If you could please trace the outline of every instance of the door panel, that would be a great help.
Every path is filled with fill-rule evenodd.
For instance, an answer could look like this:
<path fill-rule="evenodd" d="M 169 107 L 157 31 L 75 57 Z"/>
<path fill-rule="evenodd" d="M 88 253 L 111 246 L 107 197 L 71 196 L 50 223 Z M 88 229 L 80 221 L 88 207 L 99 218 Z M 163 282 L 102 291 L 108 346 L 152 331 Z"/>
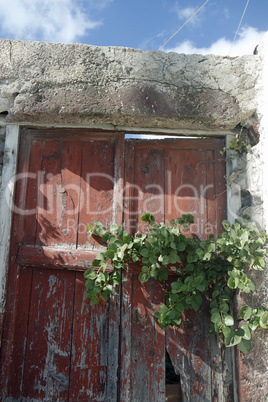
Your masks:
<path fill-rule="evenodd" d="M 125 213 L 125 225 L 132 232 L 146 230 L 147 224 L 141 223 L 141 216 L 148 211 L 154 214 L 157 222 L 164 221 L 167 225 L 171 219 L 175 219 L 186 213 L 192 213 L 195 217 L 195 224 L 191 225 L 191 232 L 202 240 L 212 233 L 216 236 L 221 230 L 221 222 L 225 217 L 226 198 L 224 177 L 224 161 L 220 153 L 224 145 L 221 140 L 177 140 L 158 141 L 126 141 L 125 171 L 126 203 L 128 209 Z M 125 393 L 123 400 L 141 400 L 141 395 L 146 395 L 145 401 L 165 401 L 165 372 L 159 368 L 164 367 L 166 349 L 169 354 L 175 370 L 180 376 L 181 384 L 189 400 L 196 400 L 197 396 L 202 400 L 210 400 L 212 368 L 210 339 L 207 335 L 209 322 L 206 312 L 209 308 L 205 300 L 201 312 L 186 311 L 182 325 L 178 328 L 171 328 L 164 331 L 160 329 L 154 319 L 152 310 L 153 300 L 157 300 L 155 307 L 164 299 L 164 289 L 169 287 L 172 277 L 167 281 L 156 284 L 153 280 L 141 285 L 137 281 L 137 272 L 133 268 L 124 276 L 123 297 L 122 356 L 122 376 L 129 378 L 128 382 L 121 381 L 121 389 L 124 393 L 128 385 L 130 391 Z M 157 339 L 157 346 L 154 357 L 150 359 L 148 352 Z M 149 382 L 150 373 L 155 373 L 154 387 L 150 389 Z M 141 362 L 140 367 L 133 364 L 138 355 Z M 124 366 L 124 360 L 130 362 L 128 367 Z M 136 383 L 135 378 L 137 371 L 140 376 Z M 143 332 L 144 327 L 149 340 Z"/>
<path fill-rule="evenodd" d="M 118 348 L 118 339 L 113 340 L 112 328 L 114 319 L 116 323 L 116 309 L 111 316 L 111 311 L 113 307 L 112 303 L 108 306 L 103 302 L 98 305 L 90 305 L 84 287 L 83 273 L 76 272 L 76 282 L 73 317 L 72 348 L 70 367 L 70 382 L 69 397 L 71 401 L 106 400 L 114 386 L 113 393 L 116 396 L 116 390 L 117 379 L 115 375 L 111 376 L 109 381 L 108 371 L 110 365 L 116 364 L 118 359 L 117 354 L 111 353 L 113 347 Z M 111 387 L 109 392 L 107 386 Z"/>
<path fill-rule="evenodd" d="M 30 303 L 28 315 L 28 329 L 24 360 L 23 380 L 22 384 L 23 390 L 23 394 L 35 399 L 50 400 L 56 397 L 66 400 L 68 396 L 70 356 L 71 349 L 72 317 L 74 285 L 74 274 L 70 271 L 66 272 L 46 269 L 26 268 L 33 271 Z M 19 299 L 20 301 L 23 297 L 23 293 Z"/>
<path fill-rule="evenodd" d="M 112 397 L 115 401 L 117 393 L 118 347 L 120 310 L 117 305 L 120 298 L 119 292 L 114 294 L 108 303 L 101 303 L 97 306 L 91 306 L 87 297 L 84 285 L 83 272 L 103 247 L 99 243 L 91 240 L 87 231 L 87 225 L 98 219 L 105 209 L 105 223 L 122 222 L 122 208 L 115 210 L 119 195 L 113 199 L 114 187 L 122 194 L 118 177 L 122 174 L 120 165 L 115 169 L 115 159 L 122 150 L 116 149 L 124 143 L 113 136 L 107 135 L 96 141 L 96 134 L 82 133 L 78 139 L 74 132 L 67 132 L 26 130 L 22 135 L 19 159 L 17 187 L 15 205 L 18 211 L 14 214 L 12 248 L 7 289 L 7 305 L 2 342 L 1 361 L 1 396 L 13 399 L 23 397 L 38 400 L 103 401 Z M 99 175 L 98 180 L 89 180 L 96 169 Z M 104 160 L 97 166 L 97 162 L 102 156 Z M 106 208 L 111 203 L 115 208 Z"/>

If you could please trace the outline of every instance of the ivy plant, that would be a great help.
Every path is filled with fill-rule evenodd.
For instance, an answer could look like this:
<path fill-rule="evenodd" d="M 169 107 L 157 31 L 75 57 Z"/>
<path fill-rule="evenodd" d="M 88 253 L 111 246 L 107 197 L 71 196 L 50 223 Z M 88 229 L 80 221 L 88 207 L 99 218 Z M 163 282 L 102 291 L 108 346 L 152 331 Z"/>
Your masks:
<path fill-rule="evenodd" d="M 255 291 L 255 286 L 247 274 L 247 270 L 264 270 L 267 256 L 266 246 L 268 237 L 264 232 L 260 232 L 254 223 L 248 221 L 249 217 L 244 215 L 243 223 L 237 220 L 232 225 L 227 221 L 222 222 L 224 230 L 216 240 L 212 234 L 205 242 L 200 240 L 195 236 L 189 236 L 190 226 L 194 221 L 194 217 L 189 214 L 185 214 L 175 220 L 171 220 L 169 226 L 162 223 L 156 223 L 153 214 L 147 213 L 140 219 L 148 224 L 147 232 L 143 233 L 137 232 L 134 236 L 130 236 L 122 227 L 112 224 L 109 230 L 99 222 L 94 222 L 94 226 L 89 225 L 88 229 L 94 236 L 98 236 L 105 247 L 103 252 L 99 253 L 92 264 L 92 268 L 87 270 L 84 275 L 86 282 L 87 294 L 93 304 L 98 304 L 101 298 L 107 301 L 114 288 L 121 284 L 121 272 L 126 270 L 129 263 L 133 262 L 140 267 L 139 281 L 144 283 L 152 279 L 160 281 L 167 281 L 169 268 L 173 267 L 176 278 L 165 292 L 165 303 L 161 305 L 154 315 L 161 327 L 178 326 L 182 323 L 182 312 L 187 309 L 200 310 L 204 297 L 209 298 L 210 305 L 209 312 L 211 324 L 209 330 L 210 334 L 219 334 L 227 347 L 237 345 L 242 352 L 247 353 L 251 350 L 251 335 L 257 328 L 268 329 L 268 310 L 263 306 L 257 307 L 243 306 L 238 312 L 238 320 L 234 317 L 232 303 L 235 292 L 239 290 L 247 293 Z M 107 270 L 108 265 L 113 269 Z"/>

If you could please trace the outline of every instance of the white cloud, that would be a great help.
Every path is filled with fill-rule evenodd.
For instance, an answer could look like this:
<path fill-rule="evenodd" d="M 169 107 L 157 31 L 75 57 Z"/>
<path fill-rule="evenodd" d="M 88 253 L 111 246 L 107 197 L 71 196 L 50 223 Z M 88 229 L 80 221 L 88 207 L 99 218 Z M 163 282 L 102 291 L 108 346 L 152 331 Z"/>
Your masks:
<path fill-rule="evenodd" d="M 190 41 L 185 41 L 173 48 L 166 49 L 165 52 L 172 52 L 188 54 L 210 54 L 226 56 L 226 55 L 233 56 L 240 56 L 250 54 L 252 54 L 257 44 L 258 45 L 265 33 L 265 32 L 259 31 L 253 27 L 247 27 L 242 29 L 238 35 L 233 45 L 232 40 L 228 40 L 224 38 L 221 38 L 217 40 L 208 47 L 204 47 L 200 48 L 196 47 L 194 43 Z"/>
<path fill-rule="evenodd" d="M 76 41 L 85 34 L 87 30 L 97 28 L 102 22 L 91 19 L 83 9 L 80 0 L 13 0 L 8 5 L 5 0 L 0 0 L 1 13 L 0 14 L 0 32 L 7 34 L 16 39 L 31 40 L 39 40 L 53 42 L 72 42 Z M 106 4 L 109 0 L 102 0 L 100 6 Z"/>
<path fill-rule="evenodd" d="M 179 19 L 182 20 L 186 20 L 190 18 L 194 13 L 196 11 L 195 9 L 191 7 L 186 7 L 188 8 L 181 9 L 177 9 L 177 14 Z"/>
<path fill-rule="evenodd" d="M 185 22 L 191 17 L 192 17 L 194 13 L 198 10 L 198 7 L 195 8 L 191 6 L 185 7 L 184 8 L 180 6 L 179 2 L 176 2 L 174 7 L 171 10 L 171 11 L 176 13 L 180 21 Z M 200 14 L 200 12 L 194 16 L 189 22 L 192 26 L 199 26 L 201 19 L 202 11 Z"/>

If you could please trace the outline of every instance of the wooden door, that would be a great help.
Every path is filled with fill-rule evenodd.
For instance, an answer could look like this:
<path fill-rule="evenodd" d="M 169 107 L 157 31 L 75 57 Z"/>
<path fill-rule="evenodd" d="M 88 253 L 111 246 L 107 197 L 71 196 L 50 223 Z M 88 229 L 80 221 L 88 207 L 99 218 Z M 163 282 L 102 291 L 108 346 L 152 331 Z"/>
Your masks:
<path fill-rule="evenodd" d="M 123 286 L 111 298 L 108 303 L 101 303 L 97 306 L 90 305 L 84 287 L 83 272 L 103 247 L 87 234 L 87 225 L 97 219 L 107 225 L 113 222 L 120 224 L 124 221 L 126 228 L 131 232 L 141 229 L 140 216 L 147 211 L 153 213 L 158 220 L 168 221 L 182 213 L 192 212 L 196 217 L 197 225 L 191 229 L 202 239 L 212 232 L 220 232 L 219 224 L 225 215 L 224 161 L 219 152 L 223 147 L 222 140 L 205 140 L 123 141 L 125 136 L 65 130 L 24 130 L 21 140 L 13 224 L 11 253 L 7 289 L 7 303 L 2 340 L 1 363 L 1 396 L 15 400 L 21 398 L 37 400 L 84 401 L 165 401 L 165 381 L 166 351 L 170 357 L 175 371 L 179 373 L 184 390 L 193 399 L 198 394 L 201 400 L 206 400 L 212 389 L 213 373 L 209 339 L 204 336 L 207 323 L 205 315 L 187 314 L 181 328 L 163 332 L 153 318 L 153 310 L 163 302 L 165 283 L 148 283 L 140 285 L 137 270 L 131 269 L 124 275 Z"/>

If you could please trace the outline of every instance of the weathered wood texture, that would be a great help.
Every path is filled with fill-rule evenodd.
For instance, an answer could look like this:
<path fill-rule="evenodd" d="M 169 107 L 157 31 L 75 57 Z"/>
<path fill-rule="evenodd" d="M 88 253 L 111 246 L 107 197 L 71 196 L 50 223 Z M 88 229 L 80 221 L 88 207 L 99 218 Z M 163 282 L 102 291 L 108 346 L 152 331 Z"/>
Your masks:
<path fill-rule="evenodd" d="M 16 202 L 17 212 L 14 216 L 12 249 L 10 262 L 7 299 L 7 308 L 5 318 L 1 359 L 1 398 L 9 396 L 14 399 L 23 397 L 38 400 L 67 400 L 74 401 L 115 400 L 117 393 L 118 347 L 119 321 L 118 295 L 114 295 L 108 304 L 102 303 L 97 306 L 91 306 L 87 298 L 82 273 L 76 271 L 86 269 L 86 263 L 82 260 L 92 260 L 101 247 L 96 241 L 88 236 L 87 224 L 102 217 L 101 213 L 105 208 L 105 223 L 122 222 L 122 209 L 109 208 L 120 198 L 118 194 L 113 197 L 116 180 L 115 175 L 122 174 L 120 165 L 115 168 L 115 159 L 120 151 L 116 149 L 122 142 L 114 137 L 106 136 L 100 141 L 94 141 L 94 135 L 80 138 L 76 140 L 66 134 L 63 139 L 54 132 L 42 140 L 39 132 L 32 131 L 30 136 L 27 131 L 22 137 L 22 145 L 20 150 L 19 167 L 20 178 L 17 182 Z M 85 251 L 85 246 L 92 251 Z M 98 171 L 98 177 L 94 176 Z"/>
<path fill-rule="evenodd" d="M 223 158 L 220 153 L 224 144 L 219 140 L 197 140 L 193 141 L 181 140 L 166 140 L 162 141 L 127 141 L 125 172 L 126 199 L 125 224 L 130 231 L 143 230 L 147 227 L 139 220 L 145 212 L 152 212 L 158 221 L 168 222 L 184 213 L 191 213 L 195 215 L 195 223 L 190 230 L 202 240 L 212 233 L 216 235 L 221 231 L 221 222 L 226 216 L 226 198 L 224 178 L 225 171 Z M 229 377 L 226 385 L 226 374 L 222 375 L 220 383 L 214 380 L 213 365 L 210 337 L 207 336 L 208 330 L 207 303 L 203 303 L 202 313 L 186 312 L 183 323 L 179 328 L 162 331 L 152 319 L 152 307 L 156 308 L 163 297 L 163 288 L 169 284 L 153 286 L 150 282 L 136 286 L 136 275 L 129 273 L 125 278 L 123 290 L 123 299 L 122 356 L 128 355 L 129 366 L 124 367 L 122 374 L 126 380 L 121 386 L 122 390 L 128 388 L 128 400 L 141 400 L 141 395 L 147 395 L 150 386 L 151 370 L 156 378 L 154 387 L 151 391 L 152 400 L 164 401 L 164 386 L 159 369 L 163 364 L 166 348 L 176 371 L 180 376 L 185 401 L 217 401 L 218 388 L 224 389 L 227 400 L 233 400 L 233 390 L 229 383 Z M 146 356 L 146 361 L 151 363 L 149 369 L 144 362 L 138 370 L 133 370 L 134 365 L 142 356 Z M 158 346 L 150 360 L 147 355 L 157 339 Z M 148 347 L 146 339 L 144 333 L 148 334 Z M 221 354 L 220 347 L 215 354 Z M 151 400 L 148 396 L 145 400 Z"/>
<path fill-rule="evenodd" d="M 104 401 L 165 401 L 167 391 L 165 385 L 165 350 L 169 353 L 173 365 L 182 382 L 173 389 L 182 389 L 185 399 L 191 401 L 219 401 L 216 396 L 224 387 L 224 376 L 216 381 L 213 374 L 215 347 L 212 356 L 210 340 L 207 334 L 206 302 L 203 306 L 202 314 L 186 313 L 181 328 L 162 331 L 153 317 L 153 312 L 164 301 L 164 290 L 169 281 L 157 283 L 151 281 L 141 285 L 138 280 L 139 266 L 130 266 L 123 279 L 122 287 L 107 303 L 91 306 L 85 292 L 83 273 L 103 246 L 87 233 L 87 224 L 99 220 L 108 225 L 113 222 L 123 223 L 130 232 L 144 229 L 139 217 L 146 212 L 152 212 L 158 221 L 167 221 L 184 213 L 194 213 L 197 222 L 191 229 L 201 240 L 211 233 L 217 234 L 220 230 L 219 223 L 225 216 L 224 160 L 219 152 L 224 146 L 221 140 L 124 141 L 123 136 L 99 135 L 66 131 L 27 130 L 22 134 L 19 164 L 20 178 L 17 183 L 12 245 L 8 280 L 7 309 L 5 317 L 1 358 L 1 397 L 30 398 L 35 400 Z M 232 388 L 229 384 L 226 400 L 232 400 Z M 175 273 L 170 270 L 170 280 Z"/>
<path fill-rule="evenodd" d="M 10 125 L 6 127 L 6 132 L 3 163 L 2 176 L 0 192 L 0 226 L 1 230 L 0 235 L 0 262 L 1 260 L 0 269 L 0 335 L 2 331 L 3 317 L 5 298 L 6 278 L 8 267 L 8 263 L 10 247 L 11 219 L 11 214 L 10 210 L 13 202 L 14 192 L 14 177 L 16 173 L 17 165 L 18 146 L 19 136 L 19 128 L 16 126 Z"/>

